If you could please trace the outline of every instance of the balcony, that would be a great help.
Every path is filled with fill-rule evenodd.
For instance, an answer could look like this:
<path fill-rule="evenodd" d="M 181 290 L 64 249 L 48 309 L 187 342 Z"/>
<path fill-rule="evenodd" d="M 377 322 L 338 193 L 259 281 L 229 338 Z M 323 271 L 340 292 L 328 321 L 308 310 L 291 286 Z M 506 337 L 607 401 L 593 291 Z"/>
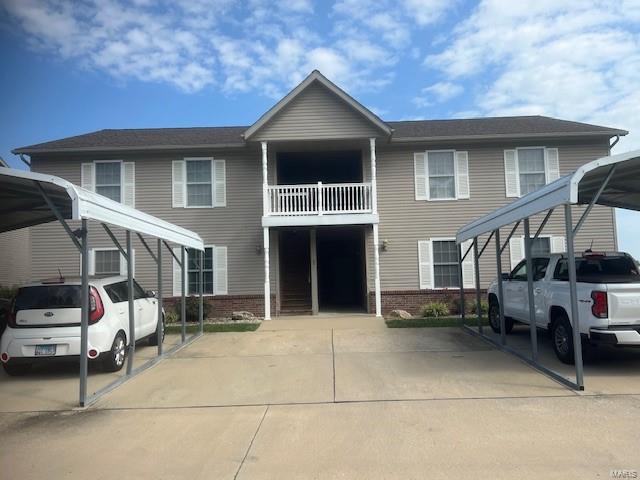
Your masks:
<path fill-rule="evenodd" d="M 324 184 L 319 182 L 315 184 L 295 185 L 270 185 L 266 186 L 263 226 L 289 226 L 322 225 L 357 224 L 378 223 L 378 217 L 374 210 L 375 203 L 373 198 L 372 187 L 370 183 L 352 183 Z"/>

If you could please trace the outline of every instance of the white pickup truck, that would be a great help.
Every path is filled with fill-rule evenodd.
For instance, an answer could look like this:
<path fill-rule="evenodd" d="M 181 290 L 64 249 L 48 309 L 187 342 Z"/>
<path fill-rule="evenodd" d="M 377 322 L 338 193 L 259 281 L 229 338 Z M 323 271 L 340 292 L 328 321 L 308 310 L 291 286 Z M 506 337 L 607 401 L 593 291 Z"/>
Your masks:
<path fill-rule="evenodd" d="M 638 263 L 627 253 L 597 253 L 588 251 L 576 257 L 577 293 L 580 330 L 583 344 L 605 344 L 619 346 L 640 346 L 640 277 Z M 552 254 L 545 256 L 537 256 L 532 259 L 534 301 L 537 327 L 550 331 L 554 350 L 560 361 L 570 364 L 574 361 L 572 333 L 572 324 L 569 318 L 570 301 L 567 254 Z M 503 274 L 503 284 L 505 327 L 506 334 L 512 330 L 514 322 L 529 323 L 529 311 L 526 263 L 524 259 L 508 274 Z M 488 287 L 489 315 L 491 328 L 499 334 L 499 309 L 496 280 Z"/>

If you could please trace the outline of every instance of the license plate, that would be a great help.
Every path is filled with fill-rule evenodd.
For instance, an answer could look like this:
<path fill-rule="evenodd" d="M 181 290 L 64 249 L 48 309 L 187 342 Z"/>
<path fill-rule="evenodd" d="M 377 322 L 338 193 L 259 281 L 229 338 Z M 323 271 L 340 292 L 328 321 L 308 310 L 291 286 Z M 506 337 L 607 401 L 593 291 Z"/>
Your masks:
<path fill-rule="evenodd" d="M 56 346 L 57 345 L 54 344 L 50 345 L 36 345 L 35 350 L 35 355 L 38 356 L 52 356 L 56 354 Z"/>

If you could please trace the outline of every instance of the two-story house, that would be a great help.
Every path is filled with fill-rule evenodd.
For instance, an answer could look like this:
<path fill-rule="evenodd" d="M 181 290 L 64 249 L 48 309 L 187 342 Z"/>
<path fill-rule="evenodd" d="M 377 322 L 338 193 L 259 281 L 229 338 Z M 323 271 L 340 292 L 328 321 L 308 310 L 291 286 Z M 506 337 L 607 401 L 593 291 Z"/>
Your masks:
<path fill-rule="evenodd" d="M 367 311 L 381 315 L 396 307 L 414 311 L 431 299 L 456 295 L 451 289 L 458 288 L 457 257 L 454 236 L 460 226 L 571 171 L 585 163 L 609 153 L 611 139 L 628 133 L 622 130 L 538 116 L 420 121 L 383 121 L 316 70 L 251 126 L 105 130 L 16 149 L 14 153 L 29 155 L 33 171 L 53 174 L 199 233 L 207 245 L 204 269 L 204 290 L 216 316 L 247 309 L 261 315 L 327 311 Z M 31 245 L 33 278 L 56 275 L 59 267 L 67 275 L 78 274 L 79 257 L 58 224 L 33 227 Z M 597 206 L 577 239 L 576 248 L 616 249 L 614 210 Z M 100 229 L 93 229 L 90 272 L 96 275 L 116 274 L 123 269 L 119 254 Z M 564 250 L 562 213 L 552 217 L 545 231 L 551 232 L 535 242 L 536 252 Z M 138 244 L 134 275 L 149 289 L 155 284 L 155 265 Z M 524 256 L 521 232 L 512 239 L 505 261 L 505 271 Z M 173 296 L 180 294 L 180 270 L 166 257 L 164 285 L 173 285 Z M 484 254 L 481 266 L 482 287 L 495 276 L 495 257 Z M 474 288 L 472 258 L 463 265 L 463 287 Z M 195 262 L 189 262 L 188 291 L 198 291 Z"/>

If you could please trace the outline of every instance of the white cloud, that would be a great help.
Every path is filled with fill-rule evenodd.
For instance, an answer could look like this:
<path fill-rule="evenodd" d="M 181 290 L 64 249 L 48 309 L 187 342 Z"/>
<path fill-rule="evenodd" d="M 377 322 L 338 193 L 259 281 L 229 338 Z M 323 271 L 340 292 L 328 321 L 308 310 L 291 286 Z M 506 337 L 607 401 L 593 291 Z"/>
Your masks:
<path fill-rule="evenodd" d="M 435 103 L 440 103 L 445 102 L 461 94 L 465 90 L 462 86 L 458 84 L 450 82 L 439 82 L 427 87 L 426 87 L 421 90 L 421 95 L 414 97 L 413 102 L 420 107 L 426 107 L 434 104 Z"/>

